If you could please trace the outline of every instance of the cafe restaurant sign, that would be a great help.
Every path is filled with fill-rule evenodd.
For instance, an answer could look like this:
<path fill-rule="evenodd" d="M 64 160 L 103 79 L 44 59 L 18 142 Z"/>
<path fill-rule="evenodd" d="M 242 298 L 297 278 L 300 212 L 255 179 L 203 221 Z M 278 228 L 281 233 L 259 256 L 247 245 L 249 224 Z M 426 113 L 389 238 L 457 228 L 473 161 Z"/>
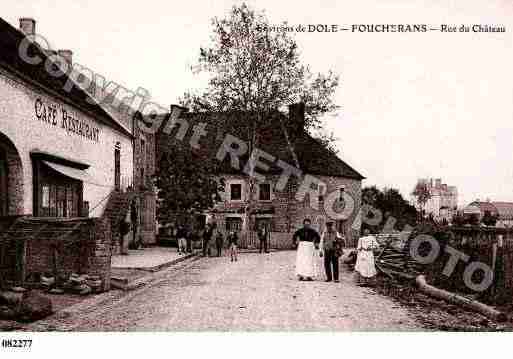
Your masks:
<path fill-rule="evenodd" d="M 82 119 L 77 119 L 68 111 L 62 106 L 59 109 L 57 105 L 49 103 L 45 103 L 41 98 L 37 98 L 34 105 L 35 115 L 38 121 L 45 122 L 51 126 L 58 127 L 66 131 L 69 135 L 73 134 L 94 142 L 99 142 L 100 129 L 96 127 L 89 121 Z"/>

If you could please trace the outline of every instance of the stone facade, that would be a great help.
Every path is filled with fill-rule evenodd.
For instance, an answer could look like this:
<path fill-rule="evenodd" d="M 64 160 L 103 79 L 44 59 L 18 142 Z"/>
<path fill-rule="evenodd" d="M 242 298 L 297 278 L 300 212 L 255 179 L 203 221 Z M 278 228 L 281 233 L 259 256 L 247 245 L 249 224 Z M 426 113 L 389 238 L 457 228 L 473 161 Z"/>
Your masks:
<path fill-rule="evenodd" d="M 225 190 L 222 201 L 208 215 L 223 231 L 227 231 L 227 224 L 233 219 L 239 218 L 242 222 L 242 246 L 253 247 L 257 244 L 255 238 L 255 222 L 264 219 L 270 223 L 272 233 L 271 246 L 277 248 L 286 248 L 291 246 L 292 233 L 301 227 L 304 219 L 309 218 L 315 228 L 319 231 L 323 231 L 328 220 L 333 221 L 337 224 L 339 231 L 343 232 L 348 240 L 348 245 L 354 245 L 359 235 L 359 211 L 361 204 L 361 180 L 340 177 L 320 176 L 313 176 L 325 185 L 325 196 L 330 193 L 337 192 L 343 187 L 345 192 L 354 200 L 353 209 L 347 218 L 341 220 L 331 217 L 326 211 L 328 204 L 313 191 L 304 196 L 303 200 L 298 201 L 296 197 L 300 184 L 294 181 L 282 191 L 271 190 L 271 201 L 262 201 L 258 199 L 258 189 L 253 190 L 253 200 L 251 204 L 250 216 L 246 215 L 245 209 L 250 203 L 247 198 L 249 182 L 247 176 L 235 175 L 222 175 L 226 182 Z M 243 197 L 241 201 L 230 201 L 230 187 L 231 183 L 242 183 Z M 266 181 L 260 183 L 270 183 L 273 189 L 278 179 L 277 175 L 266 176 Z"/>
<path fill-rule="evenodd" d="M 155 165 L 156 161 L 155 156 L 156 144 L 155 135 L 141 130 L 137 124 L 134 129 L 134 190 L 140 193 L 137 198 L 139 213 L 138 231 L 140 236 L 145 244 L 156 244 L 156 193 L 152 181 L 152 177 L 155 173 Z"/>

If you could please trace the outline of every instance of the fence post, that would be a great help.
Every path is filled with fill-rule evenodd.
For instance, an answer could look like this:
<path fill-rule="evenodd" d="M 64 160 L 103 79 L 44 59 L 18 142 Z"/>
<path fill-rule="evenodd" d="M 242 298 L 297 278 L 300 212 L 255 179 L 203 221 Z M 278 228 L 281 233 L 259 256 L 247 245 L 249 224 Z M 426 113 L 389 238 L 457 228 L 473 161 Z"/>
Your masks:
<path fill-rule="evenodd" d="M 5 266 L 5 247 L 7 246 L 7 242 L 2 239 L 0 239 L 0 290 L 4 289 L 5 287 L 5 277 L 6 271 Z"/>

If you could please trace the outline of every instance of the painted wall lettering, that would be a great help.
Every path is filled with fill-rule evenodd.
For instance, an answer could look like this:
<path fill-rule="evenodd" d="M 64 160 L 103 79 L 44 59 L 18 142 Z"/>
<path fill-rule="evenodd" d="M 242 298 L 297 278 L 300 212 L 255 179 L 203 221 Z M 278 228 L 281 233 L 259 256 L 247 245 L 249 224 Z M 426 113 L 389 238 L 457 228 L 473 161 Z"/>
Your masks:
<path fill-rule="evenodd" d="M 73 134 L 77 135 L 94 142 L 99 142 L 100 129 L 92 124 L 91 122 L 83 119 L 78 119 L 73 116 L 72 113 L 67 110 L 61 105 L 59 110 L 57 105 L 43 102 L 42 98 L 37 98 L 34 105 L 35 115 L 38 120 L 47 123 L 52 126 L 56 126 L 59 122 L 58 117 L 60 117 L 60 128 L 65 130 L 68 135 Z"/>

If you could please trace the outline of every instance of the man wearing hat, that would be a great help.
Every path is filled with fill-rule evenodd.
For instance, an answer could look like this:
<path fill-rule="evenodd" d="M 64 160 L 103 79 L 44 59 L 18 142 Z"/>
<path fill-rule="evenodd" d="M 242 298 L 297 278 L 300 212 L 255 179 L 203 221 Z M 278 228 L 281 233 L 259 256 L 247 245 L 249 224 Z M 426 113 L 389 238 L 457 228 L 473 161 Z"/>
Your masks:
<path fill-rule="evenodd" d="M 324 258 L 324 263 L 326 275 L 326 282 L 331 282 L 333 278 L 335 282 L 339 282 L 339 268 L 338 264 L 339 258 L 343 253 L 342 248 L 346 246 L 345 238 L 338 232 L 334 229 L 333 222 L 326 222 L 326 229 L 321 236 L 320 249 L 320 256 Z"/>

